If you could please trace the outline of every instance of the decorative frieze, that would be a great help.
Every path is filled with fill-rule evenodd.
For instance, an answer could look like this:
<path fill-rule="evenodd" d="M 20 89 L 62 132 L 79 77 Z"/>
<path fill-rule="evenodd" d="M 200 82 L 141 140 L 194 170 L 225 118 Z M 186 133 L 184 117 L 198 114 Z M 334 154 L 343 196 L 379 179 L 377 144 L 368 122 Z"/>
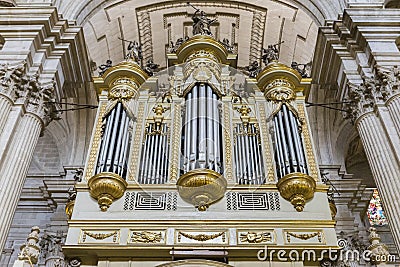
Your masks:
<path fill-rule="evenodd" d="M 322 243 L 324 242 L 323 238 L 323 234 L 322 231 L 290 231 L 288 230 L 284 232 L 287 244 L 308 243 Z"/>
<path fill-rule="evenodd" d="M 258 192 L 226 192 L 227 206 L 227 210 L 231 211 L 254 210 L 263 210 L 278 211 L 280 210 L 280 206 L 279 193 L 275 192 L 268 193 Z"/>

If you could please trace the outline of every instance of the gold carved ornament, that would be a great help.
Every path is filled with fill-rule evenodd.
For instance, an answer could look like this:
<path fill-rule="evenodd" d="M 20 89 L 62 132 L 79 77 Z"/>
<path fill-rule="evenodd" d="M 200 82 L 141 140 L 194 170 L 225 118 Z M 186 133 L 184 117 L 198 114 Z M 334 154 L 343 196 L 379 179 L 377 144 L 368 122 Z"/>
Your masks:
<path fill-rule="evenodd" d="M 259 233 L 255 232 L 248 232 L 246 233 L 241 233 L 240 236 L 240 241 L 244 243 L 257 243 L 268 242 L 272 241 L 272 236 L 270 232 L 263 232 Z"/>
<path fill-rule="evenodd" d="M 136 173 L 137 171 L 141 144 L 140 139 L 141 141 L 142 134 L 144 115 L 145 105 L 143 102 L 139 102 L 138 113 L 138 117 L 137 115 L 138 120 L 136 124 L 136 128 L 132 144 L 132 150 L 130 153 L 131 157 L 130 161 L 129 176 L 128 180 L 132 181 L 135 180 Z"/>
<path fill-rule="evenodd" d="M 98 117 L 95 128 L 92 144 L 90 151 L 88 163 L 86 170 L 86 174 L 85 176 L 86 180 L 89 180 L 92 176 L 96 162 L 98 150 L 100 145 L 102 130 L 103 121 L 103 117 L 106 111 L 107 106 L 107 102 L 103 102 L 100 106 L 99 108 L 99 112 Z"/>
<path fill-rule="evenodd" d="M 287 242 L 290 243 L 291 241 L 291 236 L 302 240 L 307 240 L 317 236 L 320 243 L 322 242 L 322 236 L 321 232 L 310 233 L 306 234 L 307 233 L 300 234 L 289 232 L 286 233 Z"/>
<path fill-rule="evenodd" d="M 232 162 L 231 133 L 231 127 L 230 120 L 231 122 L 230 110 L 228 105 L 224 105 L 224 124 L 225 132 L 224 130 L 225 150 L 225 167 L 226 165 L 225 172 L 225 176 L 228 181 L 232 181 L 232 175 L 233 177 L 232 170 Z"/>
<path fill-rule="evenodd" d="M 264 159 L 266 162 L 266 168 L 268 171 L 267 178 L 268 176 L 268 181 L 271 182 L 275 181 L 275 177 L 274 172 L 275 170 L 273 166 L 272 158 L 270 149 L 270 143 L 268 139 L 268 133 L 266 119 L 266 113 L 265 108 L 263 104 L 259 105 L 259 110 L 261 119 L 260 123 L 262 132 L 264 137 L 263 140 L 263 144 L 265 156 Z"/>
<path fill-rule="evenodd" d="M 305 126 L 301 128 L 304 130 L 302 131 L 304 139 L 305 149 L 306 149 L 307 161 L 310 171 L 311 176 L 317 181 L 318 179 L 318 170 L 314 154 L 312 145 L 311 138 L 307 125 L 303 125 Z M 305 122 L 306 120 L 304 105 L 300 104 L 299 106 L 298 104 L 298 112 L 299 120 Z"/>
<path fill-rule="evenodd" d="M 178 169 L 179 155 L 180 141 L 181 135 L 180 137 L 181 117 L 181 106 L 180 104 L 176 104 L 174 110 L 173 135 L 172 133 L 172 151 L 171 156 L 172 160 L 171 163 L 170 176 L 170 180 L 171 182 L 175 182 L 177 180 L 178 176 Z"/>
<path fill-rule="evenodd" d="M 161 242 L 162 238 L 162 233 L 160 232 L 153 232 L 147 231 L 144 231 L 140 232 L 132 232 L 131 235 L 131 242 L 140 243 L 157 243 Z"/>
<path fill-rule="evenodd" d="M 178 242 L 182 241 L 181 240 L 181 236 L 183 236 L 189 239 L 197 241 L 203 242 L 215 239 L 222 236 L 222 240 L 224 243 L 226 239 L 225 234 L 225 232 L 222 232 L 214 234 L 197 234 L 193 235 L 188 233 L 186 233 L 179 231 L 178 234 Z"/>
<path fill-rule="evenodd" d="M 86 236 L 88 236 L 97 240 L 103 240 L 112 236 L 113 236 L 113 242 L 116 242 L 117 240 L 118 232 L 116 231 L 109 233 L 95 233 L 87 231 L 84 231 L 83 233 L 82 242 L 86 242 Z"/>

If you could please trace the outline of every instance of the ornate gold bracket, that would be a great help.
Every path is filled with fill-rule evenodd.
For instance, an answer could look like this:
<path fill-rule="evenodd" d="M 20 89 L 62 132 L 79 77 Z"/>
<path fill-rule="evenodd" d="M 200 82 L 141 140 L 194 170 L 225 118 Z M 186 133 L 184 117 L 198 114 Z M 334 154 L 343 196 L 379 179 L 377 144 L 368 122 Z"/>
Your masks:
<path fill-rule="evenodd" d="M 113 202 L 113 201 L 122 197 L 128 185 L 126 181 L 118 175 L 114 173 L 107 172 L 103 172 L 96 175 L 89 179 L 88 184 L 90 191 L 90 195 L 97 200 L 100 208 L 103 212 L 107 210 Z"/>
<path fill-rule="evenodd" d="M 316 183 L 314 179 L 307 174 L 299 173 L 292 173 L 285 176 L 278 181 L 277 186 L 280 193 L 283 198 L 291 202 L 291 203 L 295 208 L 299 212 L 303 211 L 306 201 L 307 201 L 313 198 L 316 187 Z"/>
<path fill-rule="evenodd" d="M 200 211 L 206 211 L 209 205 L 217 201 L 223 197 L 226 191 L 227 183 L 224 177 L 220 174 L 212 170 L 206 169 L 197 169 L 188 172 L 184 174 L 178 179 L 177 183 L 178 191 L 182 199 L 187 202 L 194 205 Z"/>

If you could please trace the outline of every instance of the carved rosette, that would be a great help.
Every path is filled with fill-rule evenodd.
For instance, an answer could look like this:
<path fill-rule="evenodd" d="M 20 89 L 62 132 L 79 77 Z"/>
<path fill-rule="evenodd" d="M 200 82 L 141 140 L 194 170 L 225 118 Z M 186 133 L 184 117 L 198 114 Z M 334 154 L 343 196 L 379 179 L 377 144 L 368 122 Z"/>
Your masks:
<path fill-rule="evenodd" d="M 280 193 L 283 198 L 291 202 L 291 203 L 295 208 L 299 212 L 303 211 L 306 201 L 307 201 L 313 198 L 316 187 L 316 183 L 314 179 L 307 174 L 299 173 L 292 173 L 285 176 L 278 181 L 277 186 Z"/>
<path fill-rule="evenodd" d="M 187 202 L 195 206 L 200 211 L 205 211 L 209 206 L 211 204 L 217 201 L 223 197 L 226 191 L 227 183 L 224 177 L 220 174 L 214 171 L 207 169 L 197 169 L 188 172 L 182 175 L 177 181 L 178 191 L 182 199 Z"/>
<path fill-rule="evenodd" d="M 113 201 L 122 197 L 128 185 L 126 181 L 118 175 L 114 173 L 107 172 L 103 172 L 96 175 L 89 179 L 88 184 L 90 190 L 90 194 L 94 199 L 98 200 L 99 207 L 103 212 L 107 210 L 113 202 Z"/>

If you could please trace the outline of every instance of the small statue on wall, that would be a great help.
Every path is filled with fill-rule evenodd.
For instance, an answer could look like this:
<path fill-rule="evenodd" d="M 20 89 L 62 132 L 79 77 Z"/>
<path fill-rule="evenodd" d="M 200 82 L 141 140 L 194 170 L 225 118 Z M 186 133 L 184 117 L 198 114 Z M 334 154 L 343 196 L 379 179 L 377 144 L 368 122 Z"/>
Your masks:
<path fill-rule="evenodd" d="M 269 44 L 267 49 L 264 48 L 263 51 L 262 60 L 265 65 L 267 65 L 273 61 L 277 61 L 279 59 L 280 45 L 285 42 L 283 41 L 281 42 L 276 44 L 270 45 Z"/>
<path fill-rule="evenodd" d="M 99 74 L 101 77 L 105 72 L 105 71 L 111 67 L 112 67 L 112 61 L 109 59 L 108 59 L 105 64 L 101 64 L 98 68 L 100 69 Z"/>
<path fill-rule="evenodd" d="M 141 45 L 136 41 L 130 41 L 127 48 L 128 52 L 125 58 L 126 60 L 130 60 L 130 59 L 134 60 L 138 62 L 143 58 L 142 53 Z"/>
<path fill-rule="evenodd" d="M 249 77 L 254 78 L 256 78 L 259 73 L 261 69 L 259 64 L 258 61 L 253 61 L 250 65 L 245 67 L 245 69 Z"/>
<path fill-rule="evenodd" d="M 155 64 L 153 61 L 153 59 L 149 59 L 146 64 L 144 68 L 145 72 L 150 76 L 153 76 L 155 72 L 157 72 L 159 65 L 160 64 Z"/>
<path fill-rule="evenodd" d="M 202 35 L 212 35 L 210 28 L 210 25 L 214 22 L 218 20 L 214 19 L 209 19 L 204 11 L 201 10 L 195 7 L 188 2 L 187 4 L 194 8 L 196 10 L 192 17 L 193 23 L 193 35 L 201 34 Z"/>

